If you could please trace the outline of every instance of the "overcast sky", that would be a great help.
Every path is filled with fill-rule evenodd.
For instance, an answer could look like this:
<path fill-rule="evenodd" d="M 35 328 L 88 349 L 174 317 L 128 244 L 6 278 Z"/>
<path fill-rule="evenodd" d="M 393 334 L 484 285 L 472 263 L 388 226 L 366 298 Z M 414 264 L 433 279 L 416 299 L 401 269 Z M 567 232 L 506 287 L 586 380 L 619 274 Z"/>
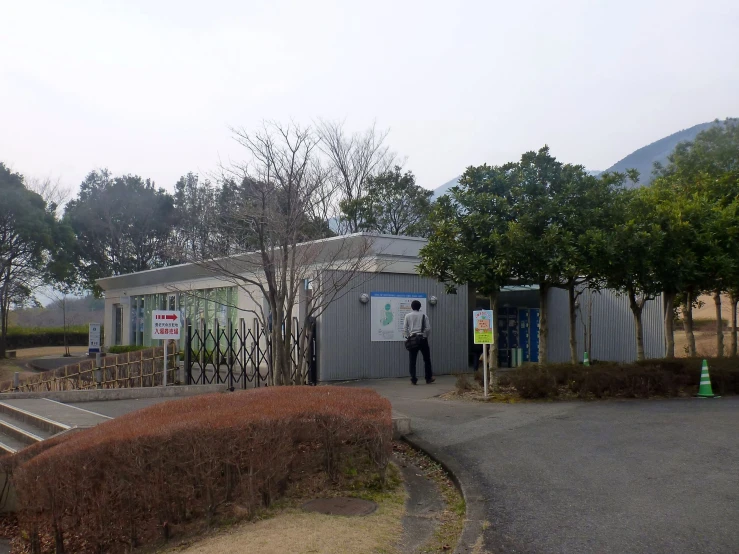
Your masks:
<path fill-rule="evenodd" d="M 739 1 L 482 1 L 468 2 L 346 1 L 131 1 L 0 1 L 0 160 L 28 176 L 55 176 L 74 189 L 90 170 L 106 166 L 115 173 L 138 173 L 171 190 L 179 176 L 189 171 L 208 173 L 221 159 L 238 158 L 242 153 L 230 137 L 228 126 L 256 127 L 263 119 L 309 123 L 318 118 L 345 119 L 348 127 L 359 131 L 373 123 L 390 130 L 389 143 L 426 188 L 436 188 L 472 164 L 509 162 L 547 142 L 559 159 L 603 170 L 637 148 L 679 130 L 705 121 L 739 114 Z"/>

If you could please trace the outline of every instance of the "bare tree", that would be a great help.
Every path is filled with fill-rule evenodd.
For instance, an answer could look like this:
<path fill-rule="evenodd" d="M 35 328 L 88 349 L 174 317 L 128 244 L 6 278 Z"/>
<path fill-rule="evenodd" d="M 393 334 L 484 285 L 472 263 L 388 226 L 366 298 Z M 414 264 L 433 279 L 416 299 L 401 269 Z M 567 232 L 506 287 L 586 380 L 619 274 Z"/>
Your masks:
<path fill-rule="evenodd" d="M 389 131 L 378 131 L 375 125 L 362 133 L 349 134 L 345 131 L 343 122 L 333 122 L 320 120 L 317 126 L 317 135 L 320 140 L 320 148 L 331 162 L 332 170 L 329 177 L 338 193 L 337 199 L 346 205 L 352 205 L 364 196 L 368 179 L 391 169 L 397 158 L 384 143 Z M 356 233 L 362 229 L 357 210 L 349 210 L 353 215 L 341 218 L 339 222 L 339 230 L 343 233 Z"/>
<path fill-rule="evenodd" d="M 252 300 L 252 310 L 265 327 L 270 327 L 274 384 L 288 384 L 305 381 L 306 351 L 310 342 L 309 333 L 303 333 L 299 347 L 298 371 L 294 375 L 291 354 L 293 346 L 291 318 L 300 317 L 304 329 L 331 303 L 362 283 L 378 269 L 372 237 L 364 236 L 321 238 L 326 215 L 333 198 L 335 189 L 327 168 L 322 165 L 317 135 L 312 129 L 293 124 L 266 123 L 259 131 L 252 133 L 240 128 L 232 130 L 235 140 L 247 150 L 247 161 L 223 167 L 223 178 L 241 183 L 241 190 L 229 210 L 229 221 L 250 237 L 243 254 L 226 257 L 195 256 L 190 260 L 224 281 L 234 284 Z M 262 308 L 266 299 L 268 313 Z"/>
<path fill-rule="evenodd" d="M 47 205 L 53 205 L 55 211 L 58 212 L 71 196 L 71 188 L 62 186 L 60 178 L 53 179 L 50 177 L 43 178 L 33 177 L 26 177 L 26 185 L 28 189 L 38 194 L 46 201 Z"/>

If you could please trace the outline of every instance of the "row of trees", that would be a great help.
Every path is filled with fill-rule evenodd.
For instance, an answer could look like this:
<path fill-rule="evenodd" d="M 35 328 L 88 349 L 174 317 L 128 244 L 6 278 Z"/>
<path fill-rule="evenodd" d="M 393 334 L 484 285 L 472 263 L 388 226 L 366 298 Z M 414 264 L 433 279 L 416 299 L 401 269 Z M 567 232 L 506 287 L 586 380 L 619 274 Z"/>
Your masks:
<path fill-rule="evenodd" d="M 48 182 L 31 183 L 38 192 L 27 187 L 23 176 L 0 163 L 0 243 L 0 359 L 6 356 L 6 338 L 11 308 L 26 306 L 35 302 L 34 292 L 46 282 L 55 282 L 61 288 L 65 290 L 73 286 L 77 278 L 73 262 L 75 237 L 72 228 L 58 218 L 56 201 L 57 189 Z"/>
<path fill-rule="evenodd" d="M 424 224 L 431 207 L 431 192 L 417 185 L 411 171 L 404 171 L 385 143 L 387 134 L 373 128 L 351 135 L 338 123 L 323 122 L 313 127 L 268 123 L 254 133 L 232 128 L 234 139 L 245 149 L 243 161 L 219 167 L 207 180 L 191 172 L 178 179 L 172 194 L 138 175 L 114 175 L 106 169 L 91 171 L 60 217 L 57 203 L 43 197 L 60 196 L 58 187 L 39 187 L 40 194 L 30 190 L 31 183 L 2 166 L 0 182 L 4 199 L 1 215 L 4 233 L 0 234 L 0 261 L 4 283 L 0 291 L 3 344 L 10 309 L 32 301 L 40 286 L 52 286 L 64 294 L 95 289 L 98 278 L 129 273 L 185 262 L 197 263 L 252 294 L 257 290 L 256 306 L 266 297 L 273 323 L 274 367 L 287 375 L 291 340 L 277 331 L 289 325 L 303 280 L 313 278 L 319 264 L 351 274 L 366 270 L 368 244 L 352 243 L 352 253 L 337 249 L 330 255 L 296 246 L 306 241 L 359 232 L 420 235 L 428 231 Z M 302 311 L 313 318 L 348 285 L 346 278 L 312 283 L 314 301 Z M 239 257 L 239 264 L 224 264 L 221 257 L 246 252 L 257 252 L 253 257 Z M 11 192 L 19 198 L 11 201 Z"/>
<path fill-rule="evenodd" d="M 645 305 L 664 292 L 666 349 L 668 357 L 674 357 L 674 326 L 676 306 L 682 311 L 691 356 L 696 354 L 692 325 L 692 310 L 700 293 L 712 292 L 716 303 L 718 356 L 724 355 L 720 306 L 721 292 L 729 292 L 733 310 L 731 355 L 737 354 L 736 304 L 739 299 L 739 252 L 736 239 L 739 227 L 739 126 L 735 120 L 728 120 L 700 134 L 694 142 L 681 144 L 669 159 L 668 166 L 655 168 L 656 178 L 650 187 L 626 188 L 626 183 L 639 180 L 636 172 L 591 175 L 583 166 L 561 163 L 554 158 L 547 147 L 523 155 L 519 161 L 499 166 L 469 167 L 450 195 L 437 201 L 431 213 L 429 243 L 422 251 L 421 273 L 448 283 L 450 289 L 461 284 L 473 283 L 479 293 L 489 296 L 493 310 L 497 308 L 497 296 L 502 287 L 513 283 L 538 284 L 540 296 L 539 360 L 546 364 L 548 326 L 547 299 L 552 288 L 567 289 L 569 300 L 571 362 L 577 362 L 575 325 L 577 298 L 586 287 L 594 289 L 609 287 L 627 295 L 634 320 L 637 358 L 644 359 L 642 316 Z"/>
<path fill-rule="evenodd" d="M 236 208 L 252 202 L 259 196 L 258 183 L 280 179 L 279 171 L 289 167 L 271 168 L 269 174 L 254 176 L 267 161 L 264 156 L 275 157 L 279 148 L 295 146 L 295 140 L 308 149 L 308 165 L 299 169 L 318 181 L 303 206 L 305 219 L 300 235 L 305 240 L 359 232 L 422 236 L 428 232 L 425 222 L 430 210 L 432 192 L 417 185 L 412 172 L 403 170 L 385 144 L 386 134 L 372 128 L 362 133 L 348 134 L 341 124 L 322 122 L 314 128 L 268 124 L 258 134 L 265 142 L 258 146 L 266 151 L 256 158 L 251 150 L 251 136 L 244 129 L 232 129 L 234 138 L 249 152 L 245 162 L 221 166 L 206 179 L 190 171 L 175 183 L 173 194 L 136 175 L 114 176 L 106 169 L 92 171 L 81 184 L 78 195 L 67 204 L 63 220 L 73 228 L 78 241 L 78 254 L 84 286 L 93 289 L 96 279 L 180 263 L 196 258 L 223 256 L 252 250 L 258 246 L 259 238 L 253 225 L 244 225 Z M 299 161 L 295 155 L 280 162 L 293 165 Z"/>

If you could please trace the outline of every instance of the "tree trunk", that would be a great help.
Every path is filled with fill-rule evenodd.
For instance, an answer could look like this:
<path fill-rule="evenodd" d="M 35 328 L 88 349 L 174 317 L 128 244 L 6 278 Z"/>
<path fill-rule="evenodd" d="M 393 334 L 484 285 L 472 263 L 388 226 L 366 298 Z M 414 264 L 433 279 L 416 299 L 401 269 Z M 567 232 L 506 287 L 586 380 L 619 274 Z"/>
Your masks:
<path fill-rule="evenodd" d="M 543 365 L 548 362 L 547 355 L 548 319 L 548 314 L 547 305 L 549 289 L 549 284 L 540 284 L 540 316 L 539 339 L 539 364 Z"/>
<path fill-rule="evenodd" d="M 4 303 L 4 299 L 0 298 L 0 359 L 4 359 L 6 356 L 6 344 L 8 315 L 7 315 Z"/>
<path fill-rule="evenodd" d="M 716 334 L 717 356 L 718 358 L 722 358 L 724 354 L 724 340 L 723 327 L 721 303 L 721 291 L 714 291 L 714 299 L 716 314 Z"/>
<path fill-rule="evenodd" d="M 664 328 L 666 352 L 665 353 L 666 358 L 671 359 L 675 357 L 674 346 L 675 348 L 674 335 L 674 307 L 675 293 L 664 293 Z"/>
<path fill-rule="evenodd" d="M 489 367 L 493 370 L 498 369 L 498 328 L 497 324 L 498 312 L 498 291 L 491 293 L 489 298 L 490 302 L 490 308 L 493 312 L 493 321 L 491 322 L 493 334 L 493 343 L 490 349 Z"/>
<path fill-rule="evenodd" d="M 635 325 L 636 342 L 637 352 L 637 361 L 641 361 L 645 359 L 644 349 L 642 316 L 643 308 L 643 303 L 637 302 L 635 292 L 629 289 L 628 293 L 630 305 L 634 319 Z"/>
<path fill-rule="evenodd" d="M 568 285 L 569 315 L 569 340 L 571 363 L 574 364 L 578 363 L 576 328 L 576 307 L 575 286 L 573 282 Z"/>
<path fill-rule="evenodd" d="M 65 350 L 64 357 L 69 357 L 70 355 L 67 332 L 66 309 L 66 297 L 65 297 L 62 304 L 63 310 L 63 334 L 64 350 Z"/>
<path fill-rule="evenodd" d="M 684 304 L 681 308 L 683 319 L 683 325 L 688 344 L 688 353 L 690 357 L 696 357 L 696 346 L 693 325 L 692 309 L 693 297 L 692 293 L 688 292 L 686 295 L 686 299 Z"/>
<path fill-rule="evenodd" d="M 731 347 L 730 354 L 733 358 L 737 356 L 737 304 L 739 301 L 739 297 L 732 293 L 730 296 L 730 303 L 732 308 L 731 319 Z"/>

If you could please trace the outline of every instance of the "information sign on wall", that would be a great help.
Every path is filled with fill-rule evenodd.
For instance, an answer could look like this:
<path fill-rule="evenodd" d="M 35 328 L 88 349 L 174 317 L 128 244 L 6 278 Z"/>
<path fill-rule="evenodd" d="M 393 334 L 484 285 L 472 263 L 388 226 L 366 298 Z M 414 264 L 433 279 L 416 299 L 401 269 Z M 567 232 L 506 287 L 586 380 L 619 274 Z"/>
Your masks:
<path fill-rule="evenodd" d="M 421 313 L 426 313 L 426 303 L 427 295 L 423 293 L 370 292 L 371 301 L 370 305 L 371 313 L 371 341 L 375 342 L 382 341 L 404 341 L 403 330 L 404 319 L 406 314 L 412 311 L 411 304 L 415 299 L 421 302 Z"/>
<path fill-rule="evenodd" d="M 98 323 L 89 323 L 89 329 L 88 352 L 92 354 L 100 352 L 101 342 L 101 325 Z"/>
<path fill-rule="evenodd" d="M 494 340 L 493 335 L 493 310 L 477 310 L 473 312 L 473 326 L 474 344 L 493 344 Z"/>

